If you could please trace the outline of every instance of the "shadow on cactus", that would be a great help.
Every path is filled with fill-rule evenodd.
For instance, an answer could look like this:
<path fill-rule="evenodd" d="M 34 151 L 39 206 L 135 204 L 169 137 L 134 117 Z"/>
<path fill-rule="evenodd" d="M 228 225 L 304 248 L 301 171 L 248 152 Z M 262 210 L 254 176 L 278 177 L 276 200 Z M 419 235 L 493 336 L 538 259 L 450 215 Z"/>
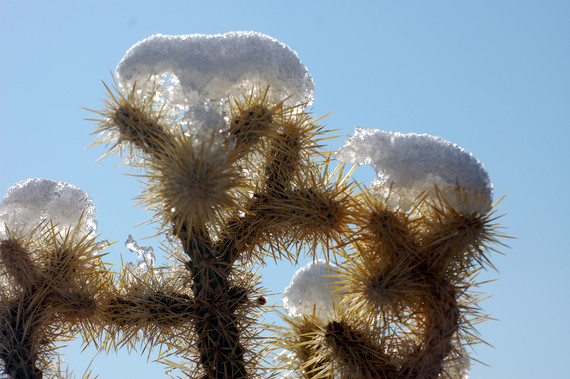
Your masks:
<path fill-rule="evenodd" d="M 79 337 L 105 351 L 127 348 L 143 352 L 157 351 L 170 376 L 213 378 L 295 377 L 310 378 L 409 378 L 468 377 L 468 346 L 478 341 L 473 325 L 484 318 L 477 305 L 477 296 L 471 292 L 477 272 L 491 266 L 488 253 L 501 244 L 492 199 L 492 184 L 482 164 L 464 149 L 436 137 L 359 129 L 335 155 L 324 150 L 325 129 L 308 109 L 313 99 L 313 80 L 295 52 L 273 38 L 253 32 L 237 32 L 221 35 L 153 36 L 134 45 L 117 66 L 115 83 L 97 116 L 96 143 L 123 157 L 125 164 L 134 168 L 145 185 L 139 198 L 169 242 L 172 267 L 155 267 L 151 264 L 124 266 L 121 274 L 112 274 L 100 259 L 91 219 L 92 208 L 80 208 L 81 218 L 59 217 L 70 205 L 59 201 L 38 219 L 33 208 L 46 202 L 39 194 L 49 190 L 49 181 L 20 195 L 11 189 L 0 204 L 0 227 L 4 224 L 0 244 L 0 258 L 3 290 L 1 327 L 3 371 L 12 378 L 38 378 L 53 369 L 55 344 Z M 313 255 L 313 263 L 299 271 L 284 294 L 287 326 L 268 339 L 260 316 L 269 310 L 256 268 L 268 260 L 297 262 L 303 251 Z M 371 163 L 378 175 L 369 189 L 352 181 L 344 164 Z M 278 360 L 267 356 L 279 349 Z M 341 162 L 333 168 L 333 158 Z"/>

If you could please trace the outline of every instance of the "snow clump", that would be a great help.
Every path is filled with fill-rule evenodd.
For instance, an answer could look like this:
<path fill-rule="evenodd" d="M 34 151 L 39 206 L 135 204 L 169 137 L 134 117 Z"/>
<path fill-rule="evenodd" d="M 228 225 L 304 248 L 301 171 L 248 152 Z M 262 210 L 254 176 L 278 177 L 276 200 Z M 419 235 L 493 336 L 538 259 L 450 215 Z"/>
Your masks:
<path fill-rule="evenodd" d="M 8 229 L 13 236 L 23 237 L 48 220 L 52 222 L 57 231 L 64 233 L 77 227 L 81 219 L 81 224 L 75 232 L 75 238 L 82 238 L 92 233 L 92 237 L 96 236 L 97 222 L 95 218 L 95 208 L 91 198 L 79 188 L 73 185 L 58 181 L 34 178 L 22 181 L 9 188 L 0 203 L 0 238 L 6 238 Z"/>
<path fill-rule="evenodd" d="M 284 290 L 283 299 L 284 306 L 289 315 L 293 316 L 308 315 L 313 315 L 323 320 L 327 320 L 331 314 L 333 309 L 332 289 L 331 285 L 339 279 L 330 275 L 335 275 L 337 266 L 331 262 L 327 262 L 323 260 L 317 260 L 308 264 L 297 271 L 293 277 L 288 287 Z"/>
<path fill-rule="evenodd" d="M 269 86 L 269 97 L 277 102 L 285 100 L 285 105 L 295 105 L 312 102 L 314 85 L 311 77 L 295 51 L 272 37 L 257 32 L 231 32 L 226 34 L 208 35 L 197 34 L 176 36 L 156 34 L 135 44 L 129 49 L 116 68 L 116 73 L 121 87 L 130 88 L 136 81 L 138 89 L 148 81 L 167 82 L 159 91 L 159 97 L 180 111 L 183 119 L 195 128 L 218 128 L 224 126 L 223 105 L 229 97 L 237 97 L 251 93 L 252 89 L 257 88 L 263 91 Z"/>
<path fill-rule="evenodd" d="M 485 168 L 470 152 L 446 140 L 426 134 L 405 134 L 374 129 L 356 128 L 355 134 L 347 140 L 335 157 L 339 161 L 349 163 L 371 164 L 378 175 L 371 185 L 375 193 L 386 200 L 391 207 L 405 211 L 409 210 L 414 200 L 423 193 L 435 196 L 436 186 L 442 198 L 457 212 L 487 212 L 491 206 L 493 193 L 493 185 Z"/>

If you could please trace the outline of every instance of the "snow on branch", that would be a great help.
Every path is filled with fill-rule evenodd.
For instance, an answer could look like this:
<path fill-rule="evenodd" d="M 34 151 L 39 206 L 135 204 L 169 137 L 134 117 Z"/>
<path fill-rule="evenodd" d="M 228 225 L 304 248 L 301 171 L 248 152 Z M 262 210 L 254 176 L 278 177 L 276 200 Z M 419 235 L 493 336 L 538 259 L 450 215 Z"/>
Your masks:
<path fill-rule="evenodd" d="M 0 203 L 0 237 L 4 238 L 7 230 L 22 236 L 30 232 L 44 222 L 50 220 L 55 226 L 57 230 L 65 231 L 75 228 L 81 219 L 81 226 L 77 237 L 81 238 L 91 233 L 95 234 L 97 227 L 97 222 L 95 218 L 95 207 L 90 197 L 79 188 L 73 185 L 58 181 L 34 178 L 22 181 L 9 188 Z"/>
<path fill-rule="evenodd" d="M 277 102 L 286 99 L 285 105 L 295 105 L 312 102 L 314 85 L 311 77 L 295 51 L 272 37 L 257 32 L 231 32 L 226 34 L 208 35 L 195 34 L 178 36 L 157 34 L 141 41 L 130 48 L 116 68 L 116 74 L 122 87 L 129 87 L 135 83 L 139 86 L 151 79 L 163 80 L 172 85 L 164 86 L 160 94 L 171 106 L 175 106 L 185 113 L 185 118 L 191 123 L 211 123 L 213 117 L 211 113 L 216 110 L 216 106 L 230 98 L 235 98 L 256 88 L 263 90 L 270 86 L 269 97 Z"/>
<path fill-rule="evenodd" d="M 291 316 L 309 315 L 313 315 L 320 319 L 326 320 L 330 317 L 333 311 L 333 290 L 332 285 L 339 280 L 335 275 L 337 274 L 335 270 L 337 267 L 334 263 L 319 259 L 312 262 L 303 267 L 296 272 L 287 288 L 283 292 L 283 303 L 286 310 Z"/>
<path fill-rule="evenodd" d="M 435 187 L 448 204 L 457 211 L 470 212 L 474 211 L 483 212 L 487 211 L 491 205 L 493 193 L 493 185 L 483 164 L 468 151 L 446 140 L 426 134 L 405 134 L 374 129 L 356 128 L 355 134 L 347 140 L 335 157 L 339 162 L 369 164 L 376 170 L 377 177 L 372 184 L 373 190 L 381 196 L 385 197 L 391 206 L 405 210 L 409 208 L 415 198 L 425 193 L 434 195 Z"/>

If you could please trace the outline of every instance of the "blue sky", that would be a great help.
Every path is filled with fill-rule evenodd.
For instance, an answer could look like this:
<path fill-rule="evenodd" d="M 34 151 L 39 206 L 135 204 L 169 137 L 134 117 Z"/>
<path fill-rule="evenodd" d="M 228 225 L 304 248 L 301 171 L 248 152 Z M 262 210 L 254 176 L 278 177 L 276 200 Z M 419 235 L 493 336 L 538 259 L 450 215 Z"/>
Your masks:
<path fill-rule="evenodd" d="M 490 366 L 474 364 L 471 378 L 563 378 L 567 374 L 570 298 L 567 270 L 570 265 L 570 249 L 565 239 L 568 234 L 570 137 L 570 2 L 565 0 L 423 1 L 161 1 L 93 1 L 1 1 L 0 14 L 0 194 L 22 179 L 41 177 L 73 183 L 89 193 L 97 207 L 97 217 L 102 238 L 121 242 L 110 249 L 108 261 L 135 260 L 122 245 L 130 233 L 142 244 L 153 245 L 155 240 L 141 240 L 155 233 L 151 226 L 134 227 L 151 217 L 132 201 L 141 185 L 111 158 L 95 163 L 103 148 L 84 149 L 92 142 L 93 123 L 83 120 L 91 115 L 81 107 L 98 109 L 105 92 L 101 80 L 111 82 L 111 71 L 131 45 L 153 34 L 221 33 L 234 30 L 253 30 L 271 35 L 296 50 L 316 82 L 314 113 L 321 115 L 332 112 L 325 120 L 331 129 L 340 128 L 343 136 L 353 133 L 355 126 L 405 132 L 427 133 L 447 139 L 471 151 L 486 167 L 494 182 L 496 198 L 506 195 L 500 207 L 506 232 L 517 239 L 506 241 L 511 247 L 492 259 L 499 271 L 486 273 L 482 279 L 499 279 L 481 287 L 481 291 L 493 296 L 482 304 L 486 312 L 498 320 L 482 324 L 477 329 L 491 346 L 479 345 L 475 357 Z M 96 357 L 91 368 L 103 378 L 162 378 L 162 367 L 146 363 L 145 359 L 123 354 Z M 265 286 L 272 291 L 283 291 L 295 269 L 283 264 L 267 267 Z M 91 359 L 92 351 L 77 355 L 77 344 L 63 351 L 73 353 L 67 363 L 79 375 Z M 368 184 L 372 178 L 372 169 L 361 167 L 355 178 Z M 330 149 L 340 148 L 343 138 L 330 142 Z"/>

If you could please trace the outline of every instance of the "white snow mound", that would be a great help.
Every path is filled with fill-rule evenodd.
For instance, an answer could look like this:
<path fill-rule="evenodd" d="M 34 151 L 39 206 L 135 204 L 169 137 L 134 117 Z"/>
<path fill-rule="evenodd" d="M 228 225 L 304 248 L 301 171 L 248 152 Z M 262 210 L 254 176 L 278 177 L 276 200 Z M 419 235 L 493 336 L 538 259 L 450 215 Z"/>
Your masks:
<path fill-rule="evenodd" d="M 285 290 L 282 298 L 285 309 L 291 316 L 310 315 L 314 315 L 323 320 L 327 320 L 333 309 L 332 291 L 331 284 L 340 280 L 336 277 L 326 276 L 335 274 L 336 265 L 331 262 L 327 262 L 323 260 L 318 260 L 308 264 L 297 271 L 291 280 L 290 284 Z"/>
<path fill-rule="evenodd" d="M 65 232 L 76 227 L 83 216 L 81 227 L 76 234 L 76 238 L 81 238 L 91 233 L 95 234 L 97 227 L 97 223 L 95 219 L 95 207 L 91 199 L 86 193 L 76 186 L 58 181 L 34 178 L 22 181 L 9 188 L 0 203 L 0 238 L 6 238 L 7 228 L 14 235 L 23 237 L 46 220 L 51 220 L 58 230 Z"/>
<path fill-rule="evenodd" d="M 171 105 L 186 113 L 185 118 L 192 123 L 199 123 L 205 121 L 212 122 L 220 102 L 224 102 L 229 97 L 237 97 L 245 93 L 249 94 L 254 87 L 263 89 L 270 85 L 269 97 L 278 102 L 286 99 L 286 104 L 293 105 L 312 102 L 314 85 L 311 77 L 295 51 L 272 37 L 257 32 L 231 32 L 226 34 L 210 35 L 195 34 L 179 36 L 156 34 L 135 44 L 129 49 L 116 68 L 116 74 L 122 87 L 130 87 L 135 81 L 139 87 L 150 79 L 167 79 L 170 83 L 160 95 Z"/>
<path fill-rule="evenodd" d="M 487 212 L 491 206 L 493 193 L 493 186 L 485 167 L 468 151 L 446 140 L 426 134 L 405 134 L 374 129 L 356 128 L 355 134 L 347 140 L 335 157 L 339 161 L 349 163 L 371 164 L 378 176 L 372 183 L 373 191 L 386 199 L 390 206 L 407 211 L 416 197 L 424 193 L 434 195 L 436 186 L 441 195 L 452 208 L 460 212 Z"/>

